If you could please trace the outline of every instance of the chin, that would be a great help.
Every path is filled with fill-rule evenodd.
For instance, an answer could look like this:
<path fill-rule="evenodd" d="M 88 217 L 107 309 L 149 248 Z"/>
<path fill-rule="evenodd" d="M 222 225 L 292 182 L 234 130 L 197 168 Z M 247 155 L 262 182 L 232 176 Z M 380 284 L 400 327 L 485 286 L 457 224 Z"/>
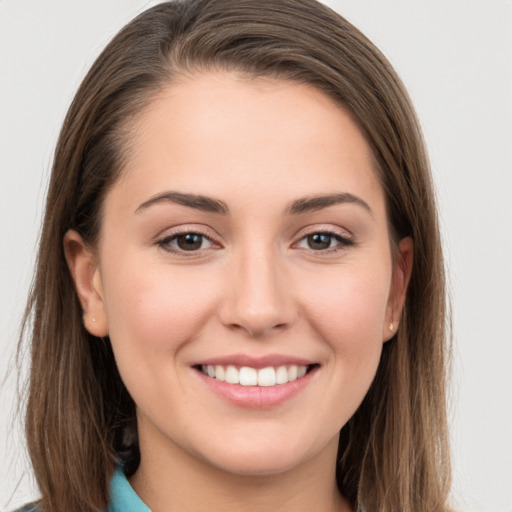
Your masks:
<path fill-rule="evenodd" d="M 274 449 L 274 453 L 266 456 L 253 457 L 252 455 L 238 455 L 221 460 L 217 460 L 212 464 L 216 467 L 228 473 L 241 476 L 267 476 L 285 473 L 300 465 L 302 461 L 296 457 L 287 457 L 276 454 Z"/>
<path fill-rule="evenodd" d="M 318 447 L 312 445 L 308 450 L 300 440 L 296 442 L 287 442 L 281 439 L 279 443 L 269 440 L 259 443 L 246 438 L 242 443 L 230 442 L 228 446 L 224 446 L 213 456 L 207 457 L 210 464 L 226 472 L 242 476 L 259 476 L 274 475 L 288 472 L 314 458 L 318 451 Z M 336 451 L 337 449 L 337 435 L 336 437 Z"/>

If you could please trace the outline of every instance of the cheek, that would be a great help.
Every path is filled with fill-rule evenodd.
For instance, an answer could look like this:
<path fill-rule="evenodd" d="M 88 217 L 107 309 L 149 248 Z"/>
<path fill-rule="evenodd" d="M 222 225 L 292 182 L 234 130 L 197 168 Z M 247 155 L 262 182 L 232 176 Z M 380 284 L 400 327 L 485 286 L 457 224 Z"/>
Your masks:
<path fill-rule="evenodd" d="M 389 280 L 385 272 L 372 275 L 362 275 L 345 269 L 347 273 L 335 279 L 316 280 L 316 284 L 307 290 L 308 301 L 303 304 L 316 334 L 320 336 L 322 343 L 328 347 L 324 370 L 333 386 L 333 393 L 323 399 L 321 407 L 336 429 L 341 428 L 357 410 L 368 391 L 377 371 L 383 347 L 382 328 L 385 316 L 389 286 Z"/>
<path fill-rule="evenodd" d="M 109 276 L 105 286 L 105 299 L 110 340 L 121 377 L 136 404 L 146 410 L 158 410 L 162 404 L 162 392 L 165 397 L 164 402 L 173 403 L 175 393 L 185 396 L 186 392 L 176 371 L 184 347 L 198 335 L 212 312 L 212 287 L 200 272 L 193 275 L 182 268 L 174 269 L 126 257 L 118 260 L 104 274 Z"/>
<path fill-rule="evenodd" d="M 350 265 L 324 275 L 317 276 L 313 285 L 309 284 L 303 287 L 304 304 L 307 314 L 316 329 L 329 344 L 332 351 L 344 357 L 364 358 L 368 352 L 375 352 L 376 347 L 380 353 L 382 343 L 382 328 L 386 313 L 390 283 L 390 272 L 384 267 L 372 271 L 371 267 L 366 266 L 361 271 Z"/>
<path fill-rule="evenodd" d="M 210 282 L 199 272 L 188 272 L 182 268 L 176 269 L 140 262 L 132 265 L 125 261 L 118 261 L 116 267 L 108 270 L 109 279 L 105 285 L 106 294 L 105 299 L 110 337 L 114 345 L 121 343 L 133 352 L 143 352 L 145 357 L 152 353 L 163 355 L 164 352 L 176 352 L 181 344 L 193 338 L 208 317 L 213 307 L 213 293 L 206 283 Z M 144 269 L 133 272 L 133 268 Z"/>

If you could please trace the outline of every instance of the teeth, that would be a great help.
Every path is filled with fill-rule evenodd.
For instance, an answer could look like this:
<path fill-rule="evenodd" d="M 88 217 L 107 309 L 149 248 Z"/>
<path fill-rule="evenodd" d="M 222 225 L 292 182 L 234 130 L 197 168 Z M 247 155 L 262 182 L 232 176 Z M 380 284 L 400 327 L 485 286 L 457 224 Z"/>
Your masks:
<path fill-rule="evenodd" d="M 258 372 L 254 368 L 246 367 L 242 367 L 239 372 L 240 378 L 240 384 L 244 386 L 253 386 L 257 385 L 258 379 Z"/>
<path fill-rule="evenodd" d="M 298 370 L 297 366 L 290 366 L 287 371 L 288 379 L 290 381 L 297 380 Z"/>
<path fill-rule="evenodd" d="M 276 383 L 276 373 L 273 367 L 269 367 L 267 368 L 263 368 L 258 371 L 258 386 L 274 386 Z"/>
<path fill-rule="evenodd" d="M 223 381 L 225 381 L 225 371 L 223 366 L 218 365 L 216 366 L 215 367 L 215 373 L 214 377 L 218 380 Z"/>
<path fill-rule="evenodd" d="M 276 375 L 276 383 L 279 384 L 283 384 L 289 382 L 287 369 L 285 366 L 281 366 L 277 368 Z"/>
<path fill-rule="evenodd" d="M 240 378 L 239 371 L 233 366 L 229 366 L 226 368 L 225 375 L 225 381 L 231 384 L 237 384 L 240 382 Z"/>
<path fill-rule="evenodd" d="M 294 381 L 304 376 L 307 372 L 307 366 L 301 365 L 294 365 L 274 367 L 268 367 L 261 369 L 257 369 L 245 366 L 245 367 L 238 368 L 232 365 L 225 367 L 221 365 L 202 365 L 201 370 L 204 374 L 212 378 L 232 384 L 240 384 L 244 386 L 255 386 L 268 387 Z"/>

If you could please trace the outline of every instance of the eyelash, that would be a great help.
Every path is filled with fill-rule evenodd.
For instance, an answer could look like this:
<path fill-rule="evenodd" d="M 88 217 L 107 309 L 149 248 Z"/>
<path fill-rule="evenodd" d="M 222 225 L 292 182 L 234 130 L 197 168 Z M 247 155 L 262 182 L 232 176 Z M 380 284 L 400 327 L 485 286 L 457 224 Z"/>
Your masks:
<path fill-rule="evenodd" d="M 316 235 L 320 235 L 329 237 L 331 243 L 333 238 L 337 243 L 334 247 L 329 247 L 325 249 L 316 250 L 309 248 L 305 248 L 313 253 L 321 255 L 324 254 L 330 254 L 345 250 L 350 247 L 355 246 L 355 241 L 352 239 L 342 235 L 340 233 L 330 230 L 315 230 L 310 232 L 303 235 L 298 242 L 293 245 L 297 245 L 311 237 Z"/>
<path fill-rule="evenodd" d="M 188 229 L 184 229 L 182 230 L 178 230 L 169 235 L 168 235 L 161 239 L 156 242 L 157 245 L 167 252 L 176 254 L 187 257 L 193 256 L 197 256 L 197 254 L 201 248 L 197 250 L 189 250 L 177 248 L 173 248 L 172 242 L 177 241 L 179 237 L 190 235 L 194 235 L 201 238 L 201 245 L 206 241 L 211 243 L 213 245 L 219 245 L 214 242 L 211 237 L 204 233 L 198 230 Z"/>
<path fill-rule="evenodd" d="M 209 242 L 212 246 L 207 248 L 216 248 L 221 247 L 220 244 L 216 244 L 211 237 L 207 234 L 198 230 L 188 229 L 183 229 L 166 236 L 155 243 L 167 252 L 176 254 L 187 257 L 196 256 L 204 248 L 200 247 L 196 249 L 189 250 L 177 248 L 173 248 L 172 243 L 178 240 L 178 237 L 190 235 L 200 237 L 202 246 L 205 241 Z M 296 247 L 302 242 L 315 235 L 322 235 L 330 238 L 329 242 L 331 243 L 333 238 L 337 243 L 335 246 L 317 250 L 310 248 L 303 248 L 315 254 L 330 254 L 339 252 L 355 245 L 355 241 L 334 231 L 324 230 L 315 230 L 303 235 L 293 246 Z"/>

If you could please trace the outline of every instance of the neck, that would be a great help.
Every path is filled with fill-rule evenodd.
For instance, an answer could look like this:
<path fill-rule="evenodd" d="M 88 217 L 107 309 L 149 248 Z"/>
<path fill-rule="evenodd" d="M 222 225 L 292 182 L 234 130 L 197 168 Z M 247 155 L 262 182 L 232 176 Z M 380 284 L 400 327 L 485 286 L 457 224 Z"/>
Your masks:
<path fill-rule="evenodd" d="M 130 482 L 135 491 L 153 512 L 160 512 L 176 510 L 183 512 L 203 512 L 206 506 L 211 510 L 234 510 L 238 512 L 282 511 L 307 512 L 318 510 L 325 512 L 348 512 L 352 509 L 338 491 L 335 478 L 337 439 L 320 454 L 292 469 L 271 474 L 255 475 L 241 475 L 215 467 L 175 446 L 166 446 L 165 450 L 153 451 L 150 446 L 145 447 L 141 438 L 141 463 L 136 473 L 131 477 Z"/>

